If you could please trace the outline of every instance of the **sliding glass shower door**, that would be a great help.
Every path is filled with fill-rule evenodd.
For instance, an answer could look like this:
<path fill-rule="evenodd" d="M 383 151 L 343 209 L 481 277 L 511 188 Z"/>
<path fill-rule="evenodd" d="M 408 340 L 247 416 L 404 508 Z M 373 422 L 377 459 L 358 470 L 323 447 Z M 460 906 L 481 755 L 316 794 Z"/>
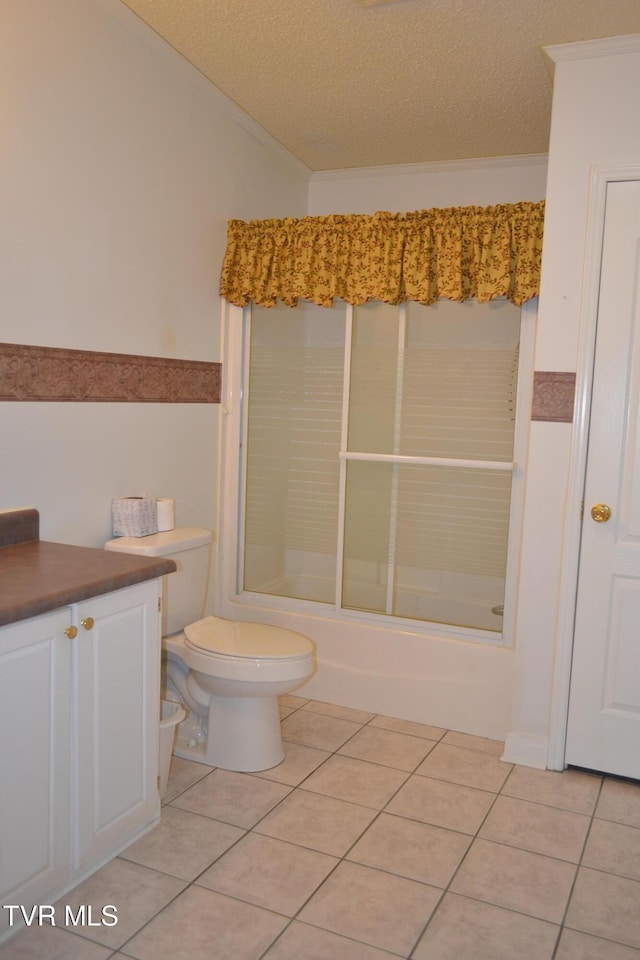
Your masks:
<path fill-rule="evenodd" d="M 243 451 L 244 455 L 244 511 L 241 506 L 241 542 L 244 546 L 240 588 L 247 591 L 322 602 L 335 601 L 336 565 L 339 520 L 340 478 L 339 456 L 342 420 L 346 317 L 346 305 L 329 310 L 305 303 L 295 310 L 280 306 L 270 310 L 254 307 L 246 320 L 245 338 Z"/>
<path fill-rule="evenodd" d="M 433 307 L 372 303 L 354 308 L 339 303 L 329 310 L 306 304 L 295 310 L 253 308 L 246 330 L 244 457 L 241 590 L 330 604 L 342 609 L 407 620 L 432 621 L 500 632 L 502 625 L 511 492 L 520 311 L 502 300 L 487 305 L 440 302 Z"/>

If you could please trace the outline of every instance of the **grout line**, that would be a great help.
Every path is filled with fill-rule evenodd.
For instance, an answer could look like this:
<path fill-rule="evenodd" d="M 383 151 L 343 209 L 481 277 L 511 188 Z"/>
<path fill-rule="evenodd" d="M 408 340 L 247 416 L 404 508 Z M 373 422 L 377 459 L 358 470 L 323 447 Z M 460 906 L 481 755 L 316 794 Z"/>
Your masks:
<path fill-rule="evenodd" d="M 463 856 L 448 881 L 436 906 L 427 920 L 408 955 L 409 958 L 417 948 L 419 944 L 437 913 L 446 895 L 453 892 L 450 888 L 466 860 L 475 842 L 478 838 L 479 833 L 498 799 L 500 792 L 496 792 L 491 804 L 482 818 L 474 834 L 464 834 L 471 838 L 470 842 Z M 502 785 L 501 790 L 507 782 L 512 771 L 509 772 Z M 461 894 L 453 894 L 459 896 L 466 896 Z M 477 899 L 475 898 L 467 897 L 467 899 Z"/>
<path fill-rule="evenodd" d="M 552 954 L 552 960 L 556 957 L 563 931 L 564 931 L 566 920 L 584 855 L 590 834 L 597 807 L 604 784 L 604 777 L 602 777 L 598 791 L 594 801 L 591 815 L 589 825 L 586 831 L 581 851 L 576 865 L 576 869 L 567 900 L 560 925 L 560 929 L 554 950 Z"/>

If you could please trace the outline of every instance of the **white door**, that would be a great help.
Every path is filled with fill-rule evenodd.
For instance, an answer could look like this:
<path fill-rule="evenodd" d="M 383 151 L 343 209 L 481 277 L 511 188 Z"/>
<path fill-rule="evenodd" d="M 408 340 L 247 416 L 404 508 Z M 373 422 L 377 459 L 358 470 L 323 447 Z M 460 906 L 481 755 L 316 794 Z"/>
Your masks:
<path fill-rule="evenodd" d="M 587 472 L 585 485 L 580 564 L 565 760 L 568 764 L 640 779 L 640 185 L 640 180 L 609 182 L 607 188 Z"/>

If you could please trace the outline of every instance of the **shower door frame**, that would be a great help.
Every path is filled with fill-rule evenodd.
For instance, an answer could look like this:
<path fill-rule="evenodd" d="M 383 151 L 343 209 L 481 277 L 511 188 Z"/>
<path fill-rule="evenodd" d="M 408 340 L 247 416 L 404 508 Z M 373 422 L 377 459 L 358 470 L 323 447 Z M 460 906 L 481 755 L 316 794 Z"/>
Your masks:
<path fill-rule="evenodd" d="M 513 461 L 466 461 L 424 457 L 405 457 L 395 454 L 360 454 L 346 450 L 346 418 L 343 417 L 341 450 L 339 454 L 341 481 L 338 546 L 336 558 L 336 594 L 334 603 L 323 603 L 242 590 L 244 539 L 244 487 L 246 472 L 246 449 L 241 438 L 246 437 L 247 406 L 244 402 L 243 387 L 248 368 L 245 331 L 252 306 L 241 308 L 222 301 L 223 350 L 222 425 L 220 441 L 222 487 L 218 490 L 218 564 L 216 609 L 223 616 L 240 617 L 239 605 L 248 620 L 259 619 L 266 609 L 290 611 L 328 618 L 347 619 L 415 632 L 423 629 L 431 634 L 508 648 L 513 647 L 519 567 L 515 560 L 519 555 L 523 514 L 526 458 L 533 387 L 533 366 L 537 298 L 520 306 L 520 344 L 516 398 Z M 344 525 L 344 478 L 347 462 L 358 460 L 474 467 L 511 472 L 512 477 L 503 624 L 501 632 L 452 625 L 438 622 L 397 617 L 391 614 L 340 607 L 342 588 L 342 552 Z M 346 335 L 345 372 L 349 367 L 350 338 Z M 343 408 L 348 399 L 349 384 L 345 375 Z M 346 305 L 348 318 L 352 317 L 352 308 Z"/>

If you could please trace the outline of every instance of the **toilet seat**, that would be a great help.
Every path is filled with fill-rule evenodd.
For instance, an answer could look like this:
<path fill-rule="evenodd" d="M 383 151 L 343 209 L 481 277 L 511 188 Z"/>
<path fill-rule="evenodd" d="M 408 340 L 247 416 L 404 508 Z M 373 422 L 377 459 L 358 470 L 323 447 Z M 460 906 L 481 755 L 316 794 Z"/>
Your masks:
<path fill-rule="evenodd" d="M 225 620 L 214 616 L 210 616 L 184 627 L 185 645 L 197 653 L 217 659 L 231 658 L 235 660 L 287 661 L 307 658 L 313 650 L 313 645 L 309 638 L 289 629 L 266 624 Z"/>

